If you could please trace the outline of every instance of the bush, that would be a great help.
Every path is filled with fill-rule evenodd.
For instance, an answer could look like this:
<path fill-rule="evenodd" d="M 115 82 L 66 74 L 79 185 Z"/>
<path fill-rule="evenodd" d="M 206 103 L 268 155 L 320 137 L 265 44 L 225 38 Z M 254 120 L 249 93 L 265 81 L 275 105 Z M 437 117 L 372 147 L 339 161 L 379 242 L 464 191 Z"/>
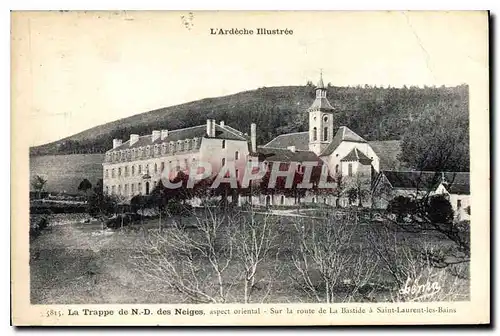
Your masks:
<path fill-rule="evenodd" d="M 39 219 L 34 223 L 30 225 L 30 230 L 29 235 L 30 233 L 30 238 L 35 238 L 39 236 L 42 231 L 48 227 L 49 222 L 47 218 L 46 217 L 42 217 Z"/>
<path fill-rule="evenodd" d="M 452 222 L 454 217 L 454 212 L 452 207 L 449 201 L 445 196 L 441 195 L 437 195 L 430 197 L 429 201 L 427 205 L 426 211 L 429 218 L 432 223 L 440 223 L 444 224 Z"/>
<path fill-rule="evenodd" d="M 398 196 L 393 199 L 389 203 L 387 208 L 388 212 L 396 215 L 398 220 L 402 220 L 406 217 L 415 213 L 417 208 L 417 204 L 416 204 L 415 200 L 409 197 L 402 196 Z"/>
<path fill-rule="evenodd" d="M 127 226 L 132 224 L 136 221 L 140 220 L 140 215 L 139 215 L 135 213 L 126 213 L 124 214 L 120 214 L 106 220 L 105 225 L 107 228 L 116 229 Z"/>
<path fill-rule="evenodd" d="M 178 216 L 182 216 L 186 217 L 191 215 L 193 212 L 193 207 L 189 204 L 184 204 L 179 201 L 175 200 L 171 200 L 167 203 L 166 210 L 170 215 Z"/>

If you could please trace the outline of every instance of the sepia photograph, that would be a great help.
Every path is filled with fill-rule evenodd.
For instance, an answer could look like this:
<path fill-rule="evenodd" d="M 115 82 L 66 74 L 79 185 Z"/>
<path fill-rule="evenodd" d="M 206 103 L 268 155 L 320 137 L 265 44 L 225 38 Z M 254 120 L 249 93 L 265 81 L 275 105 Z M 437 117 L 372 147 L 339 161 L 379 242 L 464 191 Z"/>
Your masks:
<path fill-rule="evenodd" d="M 13 167 L 13 209 L 20 210 L 12 217 L 14 306 L 36 308 L 32 316 L 16 317 L 23 324 L 121 324 L 120 318 L 144 318 L 144 324 L 374 324 L 435 323 L 489 323 L 489 199 L 488 12 L 254 12 L 43 11 L 39 12 L 12 12 L 12 67 Z"/>

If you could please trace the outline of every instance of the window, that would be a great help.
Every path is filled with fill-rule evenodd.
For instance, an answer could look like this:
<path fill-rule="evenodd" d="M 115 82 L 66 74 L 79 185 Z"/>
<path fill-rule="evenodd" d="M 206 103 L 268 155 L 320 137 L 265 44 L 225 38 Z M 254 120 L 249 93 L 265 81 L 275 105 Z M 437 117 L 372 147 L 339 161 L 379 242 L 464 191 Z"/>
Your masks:
<path fill-rule="evenodd" d="M 154 165 L 154 173 L 157 173 L 158 169 L 157 164 L 156 162 Z"/>
<path fill-rule="evenodd" d="M 128 176 L 128 166 L 125 166 L 124 170 L 125 168 L 125 176 Z"/>
<path fill-rule="evenodd" d="M 121 195 L 122 193 L 122 188 L 120 184 L 118 187 L 118 195 Z"/>
<path fill-rule="evenodd" d="M 145 170 L 146 174 L 149 174 L 149 166 L 147 163 L 145 166 Z"/>
<path fill-rule="evenodd" d="M 161 162 L 161 169 L 160 167 L 161 172 L 163 172 L 165 167 L 165 162 Z"/>
<path fill-rule="evenodd" d="M 238 160 L 239 158 L 239 153 L 237 150 L 235 153 L 235 160 Z"/>
<path fill-rule="evenodd" d="M 141 194 L 142 192 L 142 187 L 140 181 L 138 184 L 138 193 Z"/>
<path fill-rule="evenodd" d="M 460 199 L 458 199 L 457 202 L 457 208 L 461 208 L 462 203 Z"/>
<path fill-rule="evenodd" d="M 111 189 L 113 191 L 111 192 L 114 196 L 115 192 L 115 186 L 113 185 Z"/>
<path fill-rule="evenodd" d="M 280 199 L 280 204 L 283 205 L 284 205 L 285 201 L 285 197 L 282 195 Z"/>
<path fill-rule="evenodd" d="M 335 167 L 335 173 L 338 174 L 339 172 L 339 167 L 338 163 Z"/>
<path fill-rule="evenodd" d="M 118 170 L 118 176 L 121 177 L 121 167 L 119 167 Z"/>
<path fill-rule="evenodd" d="M 127 196 L 128 194 L 128 184 L 125 184 L 124 187 L 124 195 Z"/>
<path fill-rule="evenodd" d="M 108 178 L 109 174 L 109 172 L 107 168 L 105 171 L 105 177 Z"/>
<path fill-rule="evenodd" d="M 324 127 L 323 140 L 323 141 L 327 141 L 328 139 L 328 127 Z"/>
<path fill-rule="evenodd" d="M 186 159 L 185 157 L 184 162 L 185 168 L 188 169 L 189 165 L 187 157 Z"/>
<path fill-rule="evenodd" d="M 313 141 L 317 141 L 317 129 L 315 126 L 313 129 L 313 134 L 312 138 L 313 136 Z"/>
<path fill-rule="evenodd" d="M 135 166 L 132 166 L 131 169 L 131 175 L 134 176 L 135 172 Z"/>
<path fill-rule="evenodd" d="M 222 140 L 222 147 L 223 149 L 226 148 L 226 141 L 224 140 Z"/>
<path fill-rule="evenodd" d="M 225 158 L 222 158 L 222 167 L 225 166 L 226 160 Z"/>
<path fill-rule="evenodd" d="M 105 190 L 106 194 L 109 194 L 109 187 L 107 186 L 106 185 Z"/>
<path fill-rule="evenodd" d="M 131 194 L 134 195 L 135 193 L 135 184 L 131 184 Z"/>
<path fill-rule="evenodd" d="M 325 115 L 323 119 L 325 123 L 326 122 L 328 121 L 328 117 Z"/>
<path fill-rule="evenodd" d="M 115 176 L 115 170 L 113 167 L 112 172 L 112 174 L 111 175 L 113 179 Z"/>
<path fill-rule="evenodd" d="M 352 163 L 349 163 L 348 166 L 348 176 L 352 177 L 353 175 L 352 167 Z"/>
<path fill-rule="evenodd" d="M 142 165 L 139 165 L 138 168 L 138 174 L 141 174 L 142 172 Z"/>
<path fill-rule="evenodd" d="M 239 179 L 239 171 L 237 168 L 235 171 L 236 179 Z"/>

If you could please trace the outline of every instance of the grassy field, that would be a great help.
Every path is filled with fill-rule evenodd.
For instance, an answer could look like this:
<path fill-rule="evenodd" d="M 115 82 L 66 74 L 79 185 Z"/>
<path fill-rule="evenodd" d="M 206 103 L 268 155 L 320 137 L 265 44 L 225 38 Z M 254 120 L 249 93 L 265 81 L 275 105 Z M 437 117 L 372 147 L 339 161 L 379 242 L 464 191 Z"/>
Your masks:
<path fill-rule="evenodd" d="M 37 304 L 160 303 L 183 303 L 185 299 L 178 292 L 170 288 L 160 279 L 153 280 L 146 278 L 137 263 L 137 251 L 141 250 L 158 225 L 158 219 L 145 219 L 142 224 L 121 230 L 109 230 L 101 231 L 101 222 L 82 223 L 82 218 L 66 218 L 61 215 L 51 219 L 51 226 L 31 243 L 30 249 L 31 303 Z M 307 296 L 300 286 L 291 281 L 290 275 L 296 273 L 290 256 L 297 251 L 296 232 L 292 222 L 298 219 L 292 216 L 280 216 L 277 225 L 278 239 L 270 254 L 273 258 L 264 259 L 259 269 L 264 280 L 253 298 L 258 302 L 263 295 L 269 280 L 273 281 L 265 302 L 283 303 L 292 302 L 315 302 L 314 298 Z M 366 243 L 366 236 L 371 229 L 377 230 L 377 223 L 358 222 L 353 228 L 352 246 L 344 252 L 348 254 L 358 253 L 361 245 L 363 253 L 370 254 L 372 247 Z M 405 233 L 399 236 L 409 245 L 419 244 L 423 241 L 442 247 L 446 242 L 430 233 L 425 236 Z M 380 266 L 372 281 L 383 285 L 387 288 L 391 288 L 391 276 Z M 228 301 L 241 302 L 242 283 L 236 280 L 231 286 L 231 293 L 228 297 Z M 235 274 L 241 265 L 234 263 L 228 268 L 229 279 L 236 279 Z M 172 219 L 163 220 L 164 234 L 169 235 Z M 390 293 L 380 291 L 377 295 L 377 301 L 387 300 Z M 195 229 L 188 229 L 188 235 L 197 234 Z M 208 282 L 213 281 L 207 274 Z M 188 222 L 194 219 L 183 219 Z M 207 265 L 199 265 L 203 269 Z M 468 279 L 464 285 L 468 286 Z"/>
<path fill-rule="evenodd" d="M 30 177 L 40 175 L 47 179 L 47 183 L 45 187 L 45 191 L 52 192 L 63 192 L 73 194 L 78 194 L 78 185 L 85 177 L 94 185 L 98 179 L 102 178 L 102 163 L 104 159 L 104 154 L 75 154 L 73 155 L 60 155 L 30 156 Z"/>

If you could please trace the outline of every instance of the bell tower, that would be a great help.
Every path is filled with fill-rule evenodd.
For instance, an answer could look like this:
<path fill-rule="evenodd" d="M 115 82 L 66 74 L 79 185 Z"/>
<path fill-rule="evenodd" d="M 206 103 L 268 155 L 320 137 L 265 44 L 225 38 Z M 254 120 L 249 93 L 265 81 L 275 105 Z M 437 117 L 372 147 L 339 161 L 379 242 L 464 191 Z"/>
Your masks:
<path fill-rule="evenodd" d="M 315 90 L 316 92 L 316 97 L 313 103 L 307 110 L 309 114 L 309 150 L 314 152 L 318 155 L 325 149 L 332 140 L 334 135 L 333 132 L 333 114 L 334 110 L 327 98 L 327 90 L 324 85 L 322 74 L 321 71 L 319 80 Z"/>

